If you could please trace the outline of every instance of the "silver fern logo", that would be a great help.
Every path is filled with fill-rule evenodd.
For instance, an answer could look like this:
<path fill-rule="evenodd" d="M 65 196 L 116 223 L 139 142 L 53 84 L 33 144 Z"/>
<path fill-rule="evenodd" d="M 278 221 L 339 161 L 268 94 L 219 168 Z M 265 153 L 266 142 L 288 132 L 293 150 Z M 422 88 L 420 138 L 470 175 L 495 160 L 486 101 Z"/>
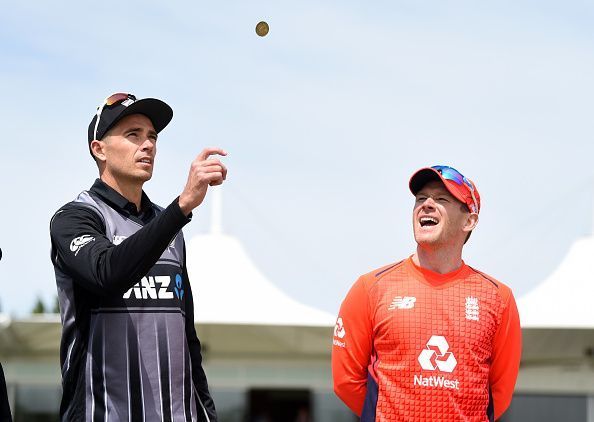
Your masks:
<path fill-rule="evenodd" d="M 95 240 L 95 238 L 90 235 L 83 235 L 73 239 L 70 244 L 70 250 L 74 253 L 75 257 L 81 249 L 83 247 L 89 243 Z"/>

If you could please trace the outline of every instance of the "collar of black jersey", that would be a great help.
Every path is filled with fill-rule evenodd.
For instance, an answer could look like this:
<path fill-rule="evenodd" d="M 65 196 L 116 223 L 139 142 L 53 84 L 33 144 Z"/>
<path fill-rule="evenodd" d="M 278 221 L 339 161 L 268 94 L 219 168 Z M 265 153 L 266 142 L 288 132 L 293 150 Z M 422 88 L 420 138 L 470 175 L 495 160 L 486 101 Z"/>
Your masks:
<path fill-rule="evenodd" d="M 151 209 L 152 203 L 144 191 L 142 191 L 141 204 L 141 210 L 137 211 L 135 204 L 131 202 L 107 184 L 100 179 L 96 179 L 90 190 L 100 196 L 112 205 L 113 205 L 116 210 L 125 212 L 126 214 L 137 216 Z"/>

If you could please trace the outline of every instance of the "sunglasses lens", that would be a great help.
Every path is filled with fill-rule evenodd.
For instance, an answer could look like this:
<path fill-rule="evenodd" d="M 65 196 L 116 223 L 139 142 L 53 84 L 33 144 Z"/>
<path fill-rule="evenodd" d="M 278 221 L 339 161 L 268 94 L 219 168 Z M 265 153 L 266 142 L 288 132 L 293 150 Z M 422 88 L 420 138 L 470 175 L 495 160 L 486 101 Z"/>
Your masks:
<path fill-rule="evenodd" d="M 441 174 L 443 178 L 453 181 L 460 185 L 464 183 L 464 176 L 455 169 L 451 167 L 445 166 L 435 166 L 431 168 L 436 170 Z"/>
<path fill-rule="evenodd" d="M 119 102 L 121 102 L 129 98 L 129 94 L 125 93 L 117 93 L 112 95 L 105 100 L 105 105 L 110 106 Z"/>
<path fill-rule="evenodd" d="M 474 212 L 478 212 L 478 203 L 475 197 L 474 192 L 474 186 L 459 172 L 455 169 L 451 167 L 447 166 L 433 166 L 432 168 L 441 174 L 444 179 L 453 181 L 459 185 L 465 184 L 472 197 L 472 202 L 467 204 L 469 207 L 472 206 L 471 211 Z"/>
<path fill-rule="evenodd" d="M 105 106 L 111 106 L 117 103 L 119 103 L 129 99 L 136 102 L 136 98 L 134 95 L 126 93 L 115 93 L 108 97 L 98 109 L 96 116 L 97 116 L 95 125 L 94 134 L 94 138 L 97 139 L 97 132 L 101 115 L 103 111 Z"/>

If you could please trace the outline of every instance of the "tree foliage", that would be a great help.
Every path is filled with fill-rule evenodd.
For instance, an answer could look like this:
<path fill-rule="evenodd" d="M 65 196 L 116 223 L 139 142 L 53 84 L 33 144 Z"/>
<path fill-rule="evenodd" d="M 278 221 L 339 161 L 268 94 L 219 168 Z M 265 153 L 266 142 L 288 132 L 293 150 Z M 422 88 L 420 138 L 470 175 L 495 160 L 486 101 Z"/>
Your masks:
<path fill-rule="evenodd" d="M 43 301 L 40 297 L 37 297 L 36 302 L 32 310 L 32 314 L 42 314 L 46 313 L 46 309 L 45 305 Z"/>

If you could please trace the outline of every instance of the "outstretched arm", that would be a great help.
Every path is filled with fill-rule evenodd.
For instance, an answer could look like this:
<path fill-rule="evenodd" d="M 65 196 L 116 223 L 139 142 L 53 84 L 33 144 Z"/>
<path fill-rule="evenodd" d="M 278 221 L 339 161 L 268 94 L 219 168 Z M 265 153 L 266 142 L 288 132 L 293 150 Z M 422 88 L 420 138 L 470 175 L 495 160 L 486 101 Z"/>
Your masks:
<path fill-rule="evenodd" d="M 57 212 L 50 223 L 50 234 L 52 246 L 52 260 L 57 267 L 70 275 L 85 288 L 100 296 L 107 296 L 123 293 L 147 273 L 182 227 L 190 221 L 182 212 L 175 199 L 162 213 L 118 245 L 112 244 L 113 239 L 106 238 L 104 224 L 98 213 L 87 207 L 68 205 Z"/>

